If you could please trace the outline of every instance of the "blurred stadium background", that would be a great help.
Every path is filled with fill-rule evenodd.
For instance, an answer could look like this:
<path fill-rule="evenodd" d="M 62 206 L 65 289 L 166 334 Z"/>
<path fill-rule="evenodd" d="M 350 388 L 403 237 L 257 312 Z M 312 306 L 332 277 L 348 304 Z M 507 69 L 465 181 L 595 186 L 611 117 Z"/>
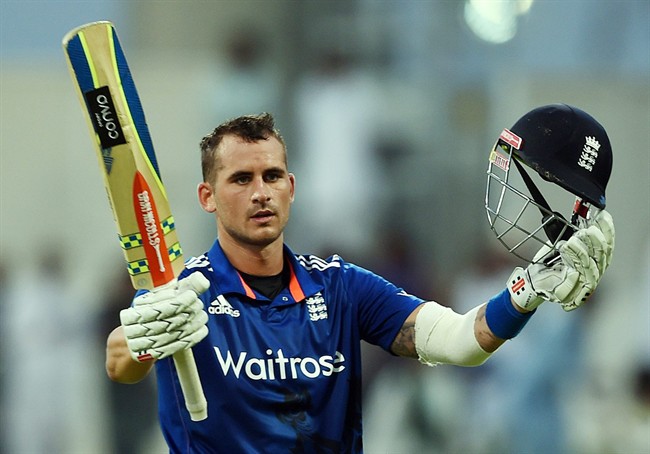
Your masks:
<path fill-rule="evenodd" d="M 129 387 L 112 385 L 103 372 L 103 341 L 130 294 L 96 160 L 61 49 L 61 38 L 69 29 L 94 20 L 114 21 L 140 92 L 186 256 L 201 254 L 213 243 L 214 223 L 196 204 L 195 189 L 200 177 L 198 141 L 224 119 L 247 113 L 272 111 L 288 144 L 291 170 L 297 174 L 298 192 L 286 240 L 297 252 L 336 253 L 387 276 L 408 290 L 459 309 L 468 308 L 498 292 L 513 264 L 491 237 L 483 207 L 488 152 L 499 132 L 535 106 L 557 102 L 576 105 L 596 117 L 608 131 L 614 151 L 614 167 L 608 190 L 608 208 L 617 223 L 617 247 L 612 265 L 590 307 L 566 315 L 554 307 L 542 307 L 525 332 L 483 367 L 470 370 L 449 367 L 425 368 L 366 348 L 366 452 L 492 452 L 650 453 L 650 7 L 647 0 L 369 1 L 26 1 L 0 0 L 0 453 L 166 452 L 156 425 L 152 381 Z"/>

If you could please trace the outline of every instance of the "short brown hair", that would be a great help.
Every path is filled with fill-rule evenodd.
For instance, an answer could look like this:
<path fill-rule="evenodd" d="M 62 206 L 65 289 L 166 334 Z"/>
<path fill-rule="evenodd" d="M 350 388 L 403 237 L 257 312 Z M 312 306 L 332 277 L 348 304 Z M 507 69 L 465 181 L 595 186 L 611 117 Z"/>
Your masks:
<path fill-rule="evenodd" d="M 285 150 L 285 164 L 286 162 L 286 145 L 279 131 L 275 127 L 274 117 L 268 113 L 262 113 L 258 115 L 247 115 L 228 120 L 215 128 L 212 132 L 204 137 L 200 143 L 202 174 L 205 182 L 212 182 L 215 176 L 217 155 L 216 157 L 216 151 L 224 136 L 229 135 L 234 135 L 248 142 L 256 142 L 262 140 L 266 140 L 272 137 L 276 138 L 282 145 Z"/>

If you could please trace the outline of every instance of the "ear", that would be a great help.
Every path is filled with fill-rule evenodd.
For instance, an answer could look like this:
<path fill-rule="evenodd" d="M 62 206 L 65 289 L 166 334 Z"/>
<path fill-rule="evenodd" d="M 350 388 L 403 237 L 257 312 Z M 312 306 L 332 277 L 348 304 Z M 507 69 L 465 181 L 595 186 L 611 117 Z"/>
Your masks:
<path fill-rule="evenodd" d="M 214 213 L 216 210 L 216 204 L 214 198 L 214 194 L 211 185 L 205 182 L 203 182 L 198 185 L 197 191 L 198 193 L 198 199 L 201 206 L 206 212 L 210 213 Z"/>
<path fill-rule="evenodd" d="M 295 187 L 296 179 L 294 174 L 293 173 L 289 173 L 289 181 L 291 186 L 290 193 L 291 197 L 290 199 L 291 203 L 293 203 L 295 198 Z"/>

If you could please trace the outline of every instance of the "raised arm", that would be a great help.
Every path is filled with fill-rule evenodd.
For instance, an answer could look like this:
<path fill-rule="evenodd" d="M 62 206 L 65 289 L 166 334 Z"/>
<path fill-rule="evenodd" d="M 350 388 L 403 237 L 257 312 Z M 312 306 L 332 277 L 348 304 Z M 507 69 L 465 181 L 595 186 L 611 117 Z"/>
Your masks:
<path fill-rule="evenodd" d="M 524 268 L 516 268 L 508 280 L 506 289 L 487 302 L 462 315 L 435 302 L 427 302 L 416 308 L 406 320 L 391 346 L 392 352 L 401 356 L 417 358 L 423 363 L 431 365 L 442 363 L 470 366 L 481 364 L 508 339 L 515 337 L 525 325 L 538 306 L 545 301 L 557 302 L 567 311 L 573 310 L 585 302 L 592 294 L 610 263 L 614 247 L 614 227 L 612 217 L 604 209 L 585 228 L 581 229 L 559 247 L 560 255 L 547 264 L 542 260 Z M 538 254 L 541 259 L 548 252 L 548 248 L 542 248 Z"/>
<path fill-rule="evenodd" d="M 133 306 L 120 312 L 121 325 L 112 331 L 107 339 L 106 360 L 106 372 L 112 380 L 122 383 L 135 383 L 143 379 L 149 372 L 155 360 L 170 357 L 179 351 L 191 348 L 208 335 L 207 323 L 208 317 L 198 296 L 209 288 L 209 281 L 199 272 L 194 272 L 174 285 L 140 295 L 133 302 Z"/>
<path fill-rule="evenodd" d="M 118 326 L 108 336 L 106 348 L 106 370 L 107 374 L 111 380 L 121 383 L 130 384 L 139 382 L 147 376 L 155 361 L 143 362 L 138 362 L 132 359 L 131 352 L 127 345 L 122 326 Z"/>
<path fill-rule="evenodd" d="M 464 314 L 458 314 L 451 309 L 440 305 L 434 301 L 430 301 L 419 306 L 408 317 L 392 344 L 391 351 L 400 356 L 419 359 L 423 362 L 431 365 L 439 363 L 447 363 L 466 366 L 474 366 L 482 363 L 506 341 L 494 335 L 488 326 L 485 315 L 487 305 L 483 304 Z"/>

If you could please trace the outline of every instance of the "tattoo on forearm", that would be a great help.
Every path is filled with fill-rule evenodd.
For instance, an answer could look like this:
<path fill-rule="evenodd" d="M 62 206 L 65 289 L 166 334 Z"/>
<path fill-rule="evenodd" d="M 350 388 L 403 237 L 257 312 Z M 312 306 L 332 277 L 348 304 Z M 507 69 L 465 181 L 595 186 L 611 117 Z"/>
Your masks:
<path fill-rule="evenodd" d="M 417 358 L 417 353 L 415 347 L 415 322 L 407 321 L 403 325 L 392 344 L 391 349 L 394 354 L 406 357 Z"/>
<path fill-rule="evenodd" d="M 476 318 L 477 321 L 481 322 L 485 320 L 486 309 L 487 305 L 484 305 L 480 307 L 477 313 Z"/>
<path fill-rule="evenodd" d="M 493 352 L 506 341 L 497 337 L 492 333 L 487 324 L 486 317 L 486 309 L 487 305 L 483 305 L 478 311 L 476 316 L 475 331 L 475 336 L 480 346 L 487 352 Z"/>

